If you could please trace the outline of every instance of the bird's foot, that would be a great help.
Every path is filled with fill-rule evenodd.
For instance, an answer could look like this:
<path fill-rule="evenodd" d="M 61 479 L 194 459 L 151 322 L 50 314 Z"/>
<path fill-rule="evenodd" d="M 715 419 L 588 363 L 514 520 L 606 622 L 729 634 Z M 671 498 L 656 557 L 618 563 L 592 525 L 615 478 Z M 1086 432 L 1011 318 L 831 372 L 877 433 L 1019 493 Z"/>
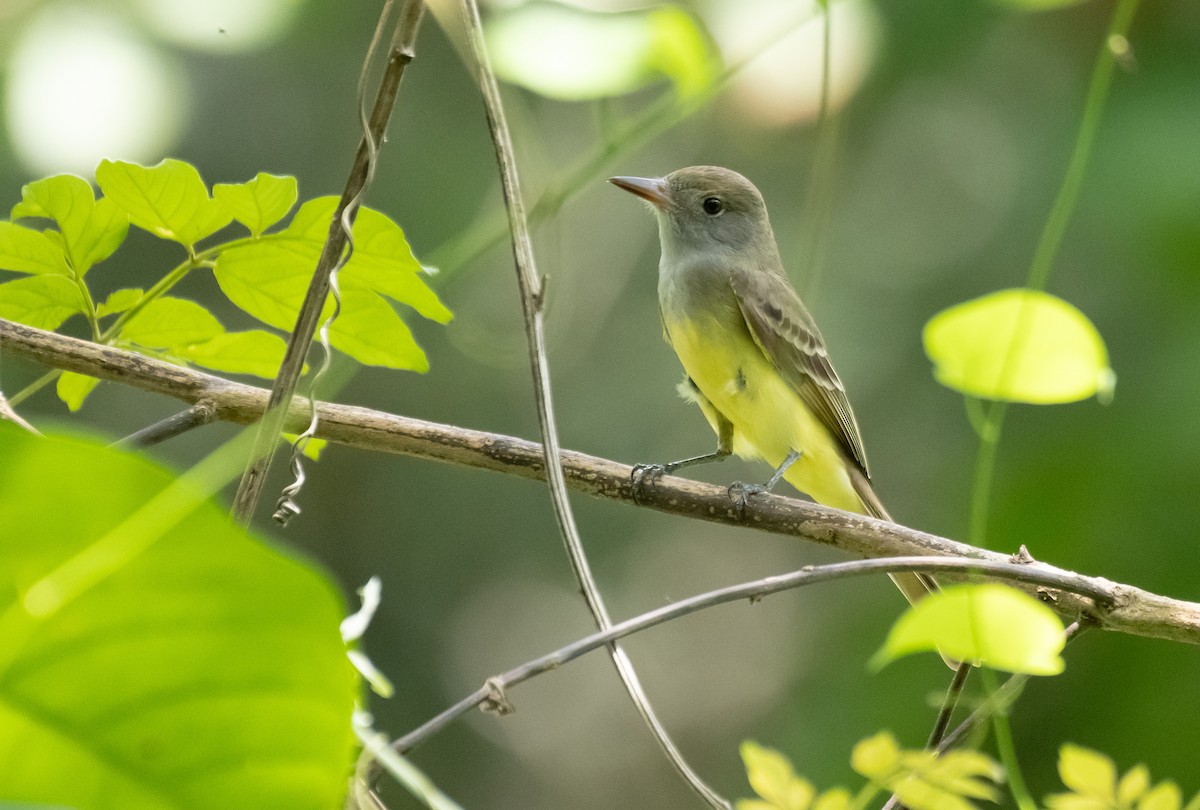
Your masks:
<path fill-rule="evenodd" d="M 630 478 L 631 490 L 635 503 L 642 504 L 646 486 L 651 482 L 669 472 L 669 465 L 659 464 L 638 464 L 633 467 Z"/>
<path fill-rule="evenodd" d="M 730 484 L 727 490 L 729 496 L 733 501 L 739 520 L 744 518 L 745 510 L 750 498 L 771 491 L 766 485 L 746 483 L 738 481 Z"/>

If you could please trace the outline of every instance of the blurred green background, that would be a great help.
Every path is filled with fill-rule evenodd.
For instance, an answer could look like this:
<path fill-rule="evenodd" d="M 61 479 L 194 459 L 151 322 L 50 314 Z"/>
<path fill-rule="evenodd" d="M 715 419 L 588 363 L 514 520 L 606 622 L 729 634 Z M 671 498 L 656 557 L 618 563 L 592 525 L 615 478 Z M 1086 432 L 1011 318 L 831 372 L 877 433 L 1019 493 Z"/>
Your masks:
<path fill-rule="evenodd" d="M 835 3 L 834 67 L 839 137 L 830 195 L 810 195 L 817 141 L 813 110 L 820 23 L 805 23 L 696 114 L 635 149 L 619 149 L 558 213 L 535 229 L 540 270 L 550 277 L 546 326 L 563 446 L 632 463 L 672 459 L 709 450 L 714 440 L 698 411 L 674 395 L 679 365 L 660 337 L 655 290 L 658 239 L 645 208 L 602 181 L 609 174 L 656 174 L 696 163 L 724 164 L 749 176 L 765 194 L 785 259 L 823 330 L 860 420 L 878 491 L 900 522 L 963 538 L 976 443 L 959 396 L 933 382 L 919 339 L 923 322 L 946 305 L 1022 282 L 1074 139 L 1089 74 L 1113 6 L 1093 1 L 1036 13 L 1005 3 L 922 0 Z M 1196 539 L 1200 481 L 1200 4 L 1145 1 L 1130 33 L 1134 60 L 1117 73 L 1079 203 L 1048 288 L 1083 309 L 1106 338 L 1119 383 L 1111 406 L 1012 407 L 1001 449 L 988 545 L 1008 552 L 1025 543 L 1036 558 L 1185 599 L 1200 600 Z M 0 9 L 0 65 L 5 124 L 0 133 L 0 202 L 11 207 L 26 181 L 60 170 L 88 173 L 100 156 L 154 162 L 169 155 L 196 163 L 208 183 L 246 180 L 259 170 L 298 176 L 302 199 L 341 191 L 358 138 L 353 89 L 380 3 L 239 2 L 192 20 L 188 3 L 6 1 Z M 371 703 L 380 728 L 399 736 L 480 684 L 487 677 L 591 631 L 571 577 L 543 486 L 493 474 L 333 447 L 310 470 L 300 519 L 273 534 L 327 565 L 348 593 L 376 573 L 384 580 L 384 602 L 366 649 L 398 686 L 395 698 Z M 631 639 L 628 647 L 664 720 L 698 770 L 728 797 L 749 795 L 736 747 L 746 737 L 784 750 L 817 785 L 858 784 L 847 763 L 852 743 L 885 727 L 911 746 L 923 744 L 948 673 L 934 656 L 903 660 L 872 676 L 864 667 L 903 602 L 884 578 L 831 585 L 705 612 Z M 422 29 L 368 202 L 402 224 L 419 258 L 441 267 L 433 283 L 457 317 L 447 328 L 407 317 L 433 364 L 426 376 L 361 369 L 338 399 L 431 420 L 535 439 L 537 428 L 511 257 L 505 244 L 460 265 L 464 231 L 502 210 L 480 99 L 445 33 L 431 16 Z M 697 804 L 659 755 L 603 657 L 596 655 L 512 690 L 512 717 L 469 716 L 414 753 L 414 762 L 468 807 L 693 807 Z M 1058 744 L 1072 740 L 1200 790 L 1193 726 L 1200 658 L 1194 648 L 1091 632 L 1069 649 L 1065 675 L 1033 682 L 1012 715 L 1018 748 L 1035 797 L 1060 788 L 1053 767 Z M 575 497 L 581 530 L 614 615 L 625 617 L 704 590 L 837 558 L 818 546 Z M 604 147 L 609 136 L 672 89 L 663 81 L 626 97 L 590 102 L 551 101 L 510 85 L 504 88 L 529 199 Z M 180 409 L 180 404 L 104 383 L 75 418 L 46 390 L 20 407 L 40 427 L 71 419 L 120 436 Z M 730 63 L 804 10 L 792 2 L 691 3 Z M 91 273 L 101 292 L 151 282 L 177 261 L 176 247 L 137 233 L 117 256 Z M 157 448 L 153 454 L 186 466 L 233 430 L 215 425 Z M 209 303 L 231 327 L 242 321 L 199 274 L 178 292 Z M 0 357 L 0 384 L 9 396 L 42 373 L 40 368 Z M 710 481 L 766 478 L 766 467 L 735 462 L 696 473 Z"/>

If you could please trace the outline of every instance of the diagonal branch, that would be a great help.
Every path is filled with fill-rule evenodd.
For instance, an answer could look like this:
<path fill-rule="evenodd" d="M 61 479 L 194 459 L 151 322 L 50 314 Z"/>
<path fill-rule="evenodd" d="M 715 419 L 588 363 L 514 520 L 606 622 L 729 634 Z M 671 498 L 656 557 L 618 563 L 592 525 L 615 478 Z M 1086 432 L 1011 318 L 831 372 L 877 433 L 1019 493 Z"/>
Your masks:
<path fill-rule="evenodd" d="M 414 44 L 424 10 L 423 0 L 404 0 L 395 24 L 394 34 L 389 47 L 387 63 L 369 120 L 364 120 L 364 132 L 345 186 L 334 213 L 326 241 L 287 344 L 285 355 L 271 392 L 270 402 L 259 426 L 250 459 L 239 485 L 233 508 L 235 517 L 241 524 L 248 524 L 255 509 L 277 446 L 284 416 L 288 413 L 332 283 L 332 275 L 346 259 L 345 252 L 361 198 L 370 181 L 379 145 L 383 139 L 405 69 L 414 57 Z M 389 1 L 382 11 L 380 26 L 386 21 L 391 5 Z"/>
<path fill-rule="evenodd" d="M 797 537 L 864 557 L 925 555 L 1008 561 L 1009 556 L 906 527 L 775 495 L 753 498 L 740 518 L 723 487 L 665 475 L 642 493 L 640 504 L 665 513 Z M 270 392 L 112 347 L 61 335 L 0 319 L 0 350 L 52 367 L 113 381 L 194 404 L 202 400 L 211 401 L 219 420 L 246 425 L 260 419 Z M 539 480 L 545 479 L 542 445 L 518 438 L 429 422 L 355 406 L 318 403 L 319 437 L 362 450 L 411 456 Z M 1101 604 L 1062 592 L 1050 591 L 1059 612 L 1070 617 L 1089 614 L 1099 628 L 1134 635 L 1200 645 L 1200 604 L 1178 600 L 1098 577 L 1084 577 L 1106 597 Z M 630 485 L 631 466 L 566 449 L 561 454 L 566 486 L 594 497 L 636 504 Z M 309 403 L 299 398 L 290 407 L 287 428 L 307 425 Z M 1030 570 L 1069 572 L 1038 562 L 1029 564 Z"/>
<path fill-rule="evenodd" d="M 508 216 L 535 393 L 535 402 L 543 440 L 544 468 L 557 522 L 576 579 L 597 627 L 602 631 L 610 628 L 612 623 L 587 558 L 570 505 L 565 482 L 552 400 L 543 322 L 544 282 L 537 272 L 513 148 L 498 87 L 483 41 L 478 8 L 474 0 L 461 0 L 462 14 L 499 168 L 506 212 Z M 634 705 L 665 755 L 683 779 L 710 807 L 727 810 L 732 806 L 704 782 L 684 758 L 654 711 L 626 652 L 614 642 L 609 644 L 609 652 L 620 679 Z"/>
<path fill-rule="evenodd" d="M 931 560 L 913 556 L 871 560 L 862 560 L 806 567 L 801 570 L 747 582 L 692 596 L 623 621 L 486 680 L 483 686 L 396 741 L 393 746 L 402 754 L 419 745 L 458 717 L 477 706 L 503 714 L 513 710 L 505 695 L 508 688 L 555 669 L 611 642 L 699 611 L 735 601 L 748 600 L 753 603 L 769 595 L 806 586 L 869 574 L 932 571 L 989 576 L 1005 581 L 1031 581 L 1050 589 L 1079 588 L 1079 592 L 1102 600 L 1102 593 L 1091 588 L 1084 578 L 1028 569 L 1019 563 L 944 558 Z M 969 722 L 977 722 L 988 713 L 978 711 Z M 959 738 L 964 731 L 955 731 Z"/>

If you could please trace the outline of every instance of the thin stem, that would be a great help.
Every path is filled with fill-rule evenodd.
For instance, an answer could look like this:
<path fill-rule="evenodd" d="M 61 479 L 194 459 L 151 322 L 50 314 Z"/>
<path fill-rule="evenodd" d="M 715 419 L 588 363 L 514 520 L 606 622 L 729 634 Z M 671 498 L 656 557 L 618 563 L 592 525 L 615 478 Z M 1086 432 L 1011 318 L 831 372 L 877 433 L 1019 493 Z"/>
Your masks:
<path fill-rule="evenodd" d="M 813 174 L 806 197 L 801 235 L 801 246 L 808 251 L 803 263 L 805 299 L 811 304 L 818 291 L 824 260 L 824 238 L 831 215 L 841 123 L 840 116 L 831 113 L 830 102 L 832 26 L 832 2 L 824 2 L 822 6 L 822 72 L 817 130 L 818 134 L 813 163 Z"/>
<path fill-rule="evenodd" d="M 970 520 L 968 530 L 968 542 L 977 546 L 985 545 L 993 481 L 999 444 L 1008 403 L 1003 401 L 996 401 L 984 409 L 982 422 L 977 428 L 979 443 L 973 475 L 970 505 Z"/>
<path fill-rule="evenodd" d="M 212 261 L 194 256 L 190 256 L 166 274 L 147 290 L 132 307 L 122 313 L 97 337 L 97 342 L 107 343 L 114 338 L 125 324 L 137 315 L 150 303 L 163 295 L 180 282 L 193 270 L 201 266 L 211 266 Z"/>
<path fill-rule="evenodd" d="M 474 58 L 476 78 L 483 97 L 486 115 L 495 150 L 511 237 L 513 255 L 521 301 L 538 417 L 542 435 L 546 476 L 557 522 L 573 571 L 597 627 L 606 631 L 612 623 L 590 567 L 571 509 L 566 488 L 552 399 L 543 321 L 544 283 L 537 271 L 512 143 L 499 90 L 482 37 L 478 8 L 473 0 L 462 0 L 461 10 L 469 45 Z M 623 685 L 665 755 L 691 788 L 710 806 L 718 809 L 731 807 L 729 803 L 706 784 L 685 760 L 652 709 L 629 658 L 622 648 L 612 643 L 609 651 Z"/>
<path fill-rule="evenodd" d="M 1045 289 L 1058 251 L 1076 205 L 1111 84 L 1118 53 L 1114 50 L 1116 43 L 1125 43 L 1139 0 L 1117 0 L 1103 43 L 1094 63 L 1080 124 L 1063 179 L 1046 220 L 1032 259 L 1026 282 L 1026 288 L 1040 291 Z M 1007 411 L 1004 402 L 996 402 L 989 413 L 989 437 L 982 437 L 976 463 L 973 486 L 970 537 L 981 545 L 984 539 L 996 457 L 996 449 Z M 1015 359 L 1021 356 L 1029 325 L 1028 306 L 1023 306 L 1017 320 L 1001 377 L 1001 388 L 1014 370 Z"/>
<path fill-rule="evenodd" d="M 26 399 L 41 390 L 47 385 L 56 380 L 61 376 L 63 370 L 55 368 L 45 373 L 37 379 L 15 394 L 8 398 L 9 404 L 14 407 L 18 405 Z"/>
<path fill-rule="evenodd" d="M 1029 792 L 1020 769 L 1006 708 L 991 715 L 998 754 L 1005 770 L 1009 789 L 1018 807 L 1022 810 L 1037 810 L 1037 806 Z M 982 667 L 980 673 L 987 693 L 995 694 L 998 690 L 995 674 L 990 668 Z"/>
<path fill-rule="evenodd" d="M 969 662 L 963 662 L 957 667 L 944 699 L 943 704 L 927 743 L 926 748 L 936 749 L 945 735 L 964 686 L 973 667 Z"/>

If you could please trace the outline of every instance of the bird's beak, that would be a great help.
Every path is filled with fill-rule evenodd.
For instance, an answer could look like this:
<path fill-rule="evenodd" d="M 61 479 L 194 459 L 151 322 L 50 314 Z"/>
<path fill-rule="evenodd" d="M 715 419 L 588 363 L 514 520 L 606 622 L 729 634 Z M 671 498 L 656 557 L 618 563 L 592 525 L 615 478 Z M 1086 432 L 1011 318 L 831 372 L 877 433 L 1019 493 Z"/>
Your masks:
<path fill-rule="evenodd" d="M 610 177 L 609 182 L 648 201 L 656 207 L 665 210 L 671 207 L 672 203 L 665 178 L 647 178 L 626 176 Z"/>

